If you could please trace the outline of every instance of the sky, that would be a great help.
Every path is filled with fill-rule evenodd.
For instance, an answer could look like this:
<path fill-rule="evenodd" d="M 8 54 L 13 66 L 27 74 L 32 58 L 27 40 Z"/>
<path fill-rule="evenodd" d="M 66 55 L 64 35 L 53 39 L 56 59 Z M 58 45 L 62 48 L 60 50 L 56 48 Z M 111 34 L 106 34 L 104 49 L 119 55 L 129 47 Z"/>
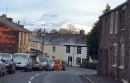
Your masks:
<path fill-rule="evenodd" d="M 53 11 L 58 11 L 64 14 L 64 18 L 68 19 L 70 22 L 75 23 L 75 25 L 76 27 L 85 29 L 87 32 L 90 31 L 93 25 L 98 19 L 98 17 L 102 14 L 102 10 L 104 10 L 107 3 L 111 6 L 112 9 L 119 5 L 120 4 L 126 1 L 127 0 L 3 0 L 1 1 L 0 14 L 6 14 L 7 12 L 7 17 L 11 17 L 15 20 L 13 21 L 20 21 L 21 23 L 25 21 L 28 22 L 36 21 L 37 20 L 43 15 L 46 13 Z M 65 27 L 64 25 L 63 27 Z"/>

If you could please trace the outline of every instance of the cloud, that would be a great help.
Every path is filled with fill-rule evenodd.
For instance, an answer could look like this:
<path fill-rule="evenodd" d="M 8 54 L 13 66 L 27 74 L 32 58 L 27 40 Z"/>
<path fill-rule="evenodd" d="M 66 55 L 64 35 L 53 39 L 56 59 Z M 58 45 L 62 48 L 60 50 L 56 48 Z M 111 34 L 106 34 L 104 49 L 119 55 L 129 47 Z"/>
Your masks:
<path fill-rule="evenodd" d="M 6 7 L 8 7 L 7 14 L 7 16 L 12 17 L 14 18 L 14 22 L 15 21 L 21 20 L 19 21 L 24 22 L 24 19 L 25 17 L 27 22 L 31 22 L 37 20 L 43 15 L 51 11 L 60 11 L 64 15 L 63 20 L 64 18 L 68 19 L 73 22 L 88 26 L 88 28 L 92 28 L 90 27 L 97 21 L 99 16 L 102 14 L 102 9 L 103 11 L 105 7 L 108 2 L 112 9 L 113 8 L 120 4 L 124 2 L 124 0 L 25 0 L 4 0 L 1 2 L 0 13 L 1 14 L 6 13 Z"/>

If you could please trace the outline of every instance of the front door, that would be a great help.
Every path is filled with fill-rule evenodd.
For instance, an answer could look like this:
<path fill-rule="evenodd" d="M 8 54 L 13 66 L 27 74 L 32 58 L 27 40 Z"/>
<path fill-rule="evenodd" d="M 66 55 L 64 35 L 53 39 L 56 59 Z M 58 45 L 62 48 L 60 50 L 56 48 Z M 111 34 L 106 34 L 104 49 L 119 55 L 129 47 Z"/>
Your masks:
<path fill-rule="evenodd" d="M 68 58 L 68 66 L 72 66 L 72 57 L 70 55 Z"/>

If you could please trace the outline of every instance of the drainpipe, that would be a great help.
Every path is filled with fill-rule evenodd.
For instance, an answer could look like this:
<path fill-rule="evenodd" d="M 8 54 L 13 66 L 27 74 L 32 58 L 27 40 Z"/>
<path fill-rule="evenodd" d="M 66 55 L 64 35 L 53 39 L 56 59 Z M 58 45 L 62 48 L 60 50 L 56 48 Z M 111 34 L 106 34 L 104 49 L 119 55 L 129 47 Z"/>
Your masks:
<path fill-rule="evenodd" d="M 74 57 L 75 51 L 75 47 L 74 45 L 73 56 L 73 67 L 74 65 Z"/>

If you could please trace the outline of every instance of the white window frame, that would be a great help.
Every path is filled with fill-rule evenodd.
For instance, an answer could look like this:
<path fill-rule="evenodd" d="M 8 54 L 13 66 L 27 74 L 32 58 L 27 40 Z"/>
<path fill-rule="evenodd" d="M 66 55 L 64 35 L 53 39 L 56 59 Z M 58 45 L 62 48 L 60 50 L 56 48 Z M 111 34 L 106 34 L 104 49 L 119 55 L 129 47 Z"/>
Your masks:
<path fill-rule="evenodd" d="M 114 13 L 111 13 L 111 17 L 110 28 L 110 34 L 113 34 L 113 30 L 114 18 Z"/>
<path fill-rule="evenodd" d="M 116 67 L 117 65 L 117 48 L 118 44 L 117 43 L 113 43 L 113 65 L 111 66 Z"/>
<path fill-rule="evenodd" d="M 125 47 L 123 42 L 120 47 L 120 64 L 119 68 L 124 69 L 124 63 L 125 51 Z"/>
<path fill-rule="evenodd" d="M 116 12 L 115 23 L 115 34 L 117 34 L 118 26 L 118 11 Z"/>

